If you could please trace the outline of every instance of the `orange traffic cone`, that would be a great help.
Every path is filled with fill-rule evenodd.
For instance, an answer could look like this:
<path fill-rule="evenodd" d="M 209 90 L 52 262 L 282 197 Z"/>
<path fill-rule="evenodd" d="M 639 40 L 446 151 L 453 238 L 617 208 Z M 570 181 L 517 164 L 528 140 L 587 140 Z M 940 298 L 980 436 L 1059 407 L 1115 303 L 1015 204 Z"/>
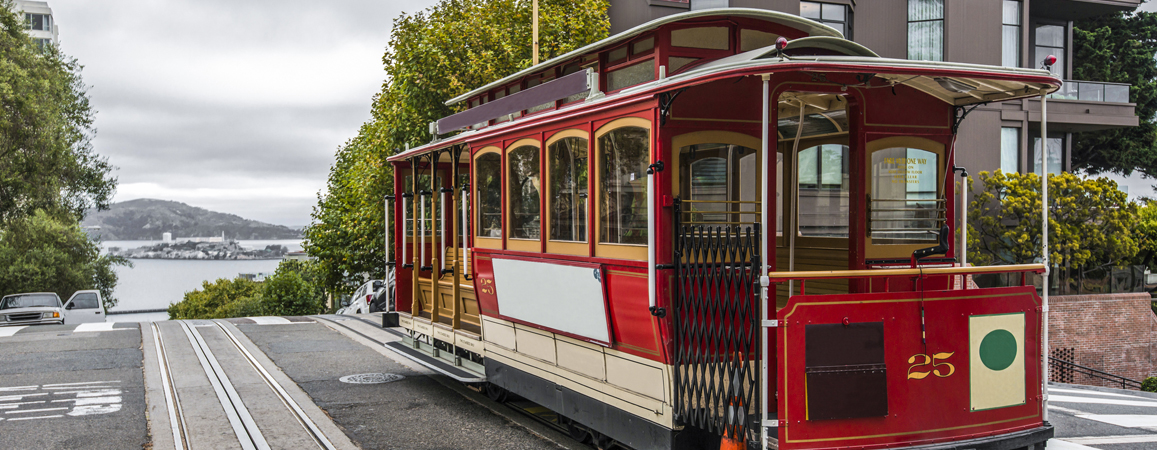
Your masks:
<path fill-rule="evenodd" d="M 721 440 L 719 450 L 746 450 L 746 446 L 745 443 L 738 439 L 733 438 L 730 431 L 725 431 L 724 435 Z"/>
<path fill-rule="evenodd" d="M 732 436 L 731 430 L 738 427 L 737 423 L 736 425 L 726 425 L 724 434 L 720 442 L 719 450 L 746 450 L 746 445 L 744 436 Z M 741 417 L 745 417 L 745 406 L 741 398 L 737 395 L 733 394 L 728 406 L 728 410 L 729 422 L 739 422 Z"/>

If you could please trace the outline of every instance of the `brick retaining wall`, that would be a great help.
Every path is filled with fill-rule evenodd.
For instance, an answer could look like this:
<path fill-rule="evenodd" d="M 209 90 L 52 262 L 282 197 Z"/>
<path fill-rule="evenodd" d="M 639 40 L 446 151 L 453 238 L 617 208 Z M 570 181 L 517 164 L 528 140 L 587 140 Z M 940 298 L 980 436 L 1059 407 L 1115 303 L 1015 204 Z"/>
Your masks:
<path fill-rule="evenodd" d="M 1050 296 L 1050 348 L 1073 348 L 1075 353 L 1074 363 L 1135 380 L 1143 380 L 1149 376 L 1157 375 L 1157 318 L 1150 308 L 1151 296 L 1147 293 Z M 1109 383 L 1077 375 L 1073 383 L 1109 387 Z"/>

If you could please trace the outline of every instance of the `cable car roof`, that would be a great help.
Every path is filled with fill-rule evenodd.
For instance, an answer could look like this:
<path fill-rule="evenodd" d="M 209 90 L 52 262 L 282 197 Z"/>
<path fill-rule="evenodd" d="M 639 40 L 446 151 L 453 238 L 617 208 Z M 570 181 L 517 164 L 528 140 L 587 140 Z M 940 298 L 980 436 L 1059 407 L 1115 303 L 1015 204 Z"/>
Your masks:
<path fill-rule="evenodd" d="M 448 107 L 490 90 L 553 66 L 565 63 L 573 59 L 626 41 L 667 24 L 693 19 L 715 16 L 744 17 L 762 20 L 787 26 L 813 36 L 821 36 L 843 38 L 842 34 L 832 27 L 801 17 L 776 11 L 748 8 L 719 8 L 693 11 L 666 16 L 643 24 L 551 59 L 475 89 L 445 102 Z"/>

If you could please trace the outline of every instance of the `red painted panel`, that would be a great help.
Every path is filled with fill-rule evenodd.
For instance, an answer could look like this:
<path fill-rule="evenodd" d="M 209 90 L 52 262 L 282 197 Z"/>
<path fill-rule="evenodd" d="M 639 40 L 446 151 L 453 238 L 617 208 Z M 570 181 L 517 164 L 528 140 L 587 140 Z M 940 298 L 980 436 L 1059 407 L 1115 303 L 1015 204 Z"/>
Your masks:
<path fill-rule="evenodd" d="M 780 368 L 776 381 L 779 392 L 779 419 L 787 423 L 780 427 L 780 449 L 859 448 L 883 448 L 971 438 L 1015 431 L 1041 425 L 1040 370 L 1040 300 L 1031 286 L 991 289 L 897 293 L 808 296 L 795 296 L 778 315 L 781 327 L 774 329 L 769 339 L 778 338 L 777 349 Z M 811 324 L 838 324 L 845 322 L 883 322 L 889 416 L 884 417 L 834 420 L 808 420 L 805 377 L 805 326 Z M 1025 313 L 1024 347 L 1026 404 L 983 411 L 970 411 L 969 316 L 1017 312 Z M 955 370 L 950 375 L 911 379 L 907 375 L 912 366 L 908 361 L 914 356 L 952 353 L 941 362 L 951 363 Z M 922 305 L 927 328 L 927 345 L 921 341 L 921 309 Z"/>
<path fill-rule="evenodd" d="M 484 250 L 475 249 L 473 257 L 474 265 L 473 281 L 480 314 L 482 315 L 495 317 L 499 316 L 498 307 L 498 302 L 495 288 L 492 258 L 492 254 Z"/>
<path fill-rule="evenodd" d="M 612 323 L 612 333 L 615 349 L 634 355 L 653 360 L 668 363 L 661 339 L 660 324 L 661 320 L 651 315 L 649 307 L 646 269 L 621 266 L 607 266 L 604 272 L 605 276 L 604 285 L 607 292 Z"/>

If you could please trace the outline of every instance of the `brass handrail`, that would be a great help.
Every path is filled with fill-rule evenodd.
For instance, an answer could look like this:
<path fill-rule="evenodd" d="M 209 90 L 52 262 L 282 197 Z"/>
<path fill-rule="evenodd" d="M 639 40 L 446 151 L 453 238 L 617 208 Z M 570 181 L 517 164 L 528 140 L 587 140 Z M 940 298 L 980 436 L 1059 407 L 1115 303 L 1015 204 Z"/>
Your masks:
<path fill-rule="evenodd" d="M 769 283 L 781 283 L 793 280 L 822 279 L 849 278 L 869 278 L 893 276 L 927 276 L 973 274 L 1020 272 L 1044 273 L 1045 268 L 1044 264 L 1022 264 L 1014 265 L 971 267 L 923 268 L 889 269 L 855 270 L 837 271 L 816 271 L 774 272 L 769 275 Z"/>

